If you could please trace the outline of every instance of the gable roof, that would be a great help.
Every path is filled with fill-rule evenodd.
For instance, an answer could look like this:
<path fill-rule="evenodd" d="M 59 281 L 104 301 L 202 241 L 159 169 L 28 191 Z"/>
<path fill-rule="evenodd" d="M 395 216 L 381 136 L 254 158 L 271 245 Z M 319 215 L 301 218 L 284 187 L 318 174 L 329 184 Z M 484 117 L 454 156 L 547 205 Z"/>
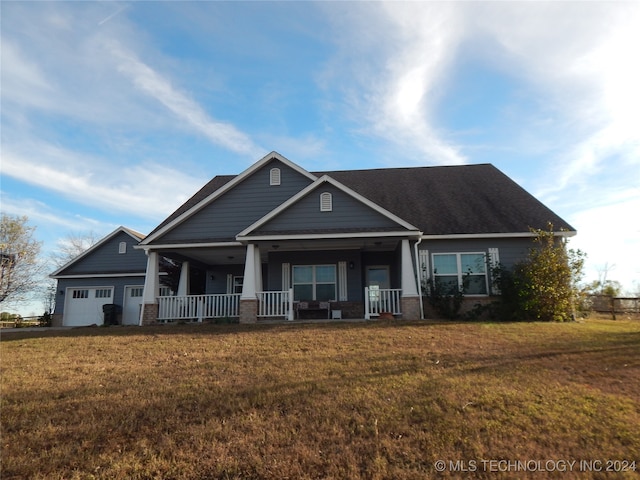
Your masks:
<path fill-rule="evenodd" d="M 370 201 L 366 198 L 327 175 L 324 175 L 294 196 L 238 234 L 236 238 L 240 238 L 249 236 L 257 231 L 261 227 L 284 212 L 301 199 L 305 197 L 325 184 L 329 184 L 335 187 L 356 201 L 361 203 L 375 211 L 382 216 L 396 223 L 399 230 L 409 230 L 418 231 L 418 229 L 401 218 Z"/>
<path fill-rule="evenodd" d="M 145 244 L 162 235 L 206 206 L 267 164 L 273 160 L 278 160 L 290 168 L 313 181 L 317 180 L 315 176 L 289 160 L 277 152 L 273 151 L 238 175 L 232 175 L 216 176 L 166 219 L 148 235 L 142 243 Z"/>
<path fill-rule="evenodd" d="M 277 158 L 314 181 L 326 175 L 346 188 L 423 232 L 425 236 L 490 235 L 529 234 L 531 228 L 546 229 L 550 221 L 556 231 L 576 232 L 574 228 L 505 174 L 491 164 L 394 168 L 313 172 L 308 172 L 283 157 L 276 152 L 272 152 L 241 174 L 216 176 L 149 234 L 143 243 L 149 242 L 214 200 L 271 160 Z"/>
<path fill-rule="evenodd" d="M 123 226 L 121 226 L 97 242 L 86 250 L 58 269 L 49 275 L 50 278 L 55 278 L 70 267 L 81 260 L 99 249 L 115 237 L 121 233 L 124 233 L 128 235 L 137 242 L 142 241 L 146 236 L 136 231 Z"/>

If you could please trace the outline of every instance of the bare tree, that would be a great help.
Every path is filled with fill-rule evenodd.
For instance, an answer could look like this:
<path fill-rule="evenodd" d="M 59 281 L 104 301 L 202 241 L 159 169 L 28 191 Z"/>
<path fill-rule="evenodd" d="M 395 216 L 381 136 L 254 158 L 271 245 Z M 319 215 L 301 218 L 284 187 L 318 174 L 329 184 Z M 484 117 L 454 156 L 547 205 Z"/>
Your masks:
<path fill-rule="evenodd" d="M 24 216 L 10 216 L 2 213 L 0 229 L 0 302 L 8 301 L 15 302 L 23 301 L 36 290 L 43 274 L 43 266 L 38 260 L 42 243 L 37 241 L 33 237 L 36 228 L 27 225 L 28 217 Z"/>
<path fill-rule="evenodd" d="M 57 242 L 57 249 L 50 254 L 51 263 L 56 267 L 59 268 L 65 265 L 97 243 L 101 239 L 93 230 L 85 233 L 71 233 Z"/>

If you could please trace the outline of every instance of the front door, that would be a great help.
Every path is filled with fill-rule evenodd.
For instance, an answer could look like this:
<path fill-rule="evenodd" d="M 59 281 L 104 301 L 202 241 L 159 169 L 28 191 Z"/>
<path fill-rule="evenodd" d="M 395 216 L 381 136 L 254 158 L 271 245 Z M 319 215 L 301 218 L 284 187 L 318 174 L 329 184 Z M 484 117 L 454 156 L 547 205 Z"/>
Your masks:
<path fill-rule="evenodd" d="M 380 299 L 380 289 L 390 289 L 390 281 L 389 266 L 367 266 L 367 285 L 369 288 L 369 302 L 378 302 Z"/>

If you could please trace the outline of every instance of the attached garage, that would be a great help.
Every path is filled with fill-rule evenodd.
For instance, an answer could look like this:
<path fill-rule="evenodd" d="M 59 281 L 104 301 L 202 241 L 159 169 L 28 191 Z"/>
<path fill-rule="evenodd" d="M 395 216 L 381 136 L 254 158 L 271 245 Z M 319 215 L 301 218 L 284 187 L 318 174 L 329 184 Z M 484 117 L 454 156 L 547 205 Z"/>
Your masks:
<path fill-rule="evenodd" d="M 102 325 L 104 320 L 103 305 L 113 303 L 114 287 L 75 287 L 73 288 L 68 288 L 65 295 L 65 304 L 63 318 L 63 325 L 68 326 L 85 326 L 94 324 L 98 325 Z"/>

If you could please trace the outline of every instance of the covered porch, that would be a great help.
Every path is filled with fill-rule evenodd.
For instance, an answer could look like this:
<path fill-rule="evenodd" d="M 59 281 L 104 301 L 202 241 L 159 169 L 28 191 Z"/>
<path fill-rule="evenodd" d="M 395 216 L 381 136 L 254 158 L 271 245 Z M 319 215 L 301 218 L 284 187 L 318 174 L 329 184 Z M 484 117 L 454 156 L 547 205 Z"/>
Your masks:
<path fill-rule="evenodd" d="M 217 244 L 200 244 L 150 247 L 146 249 L 148 263 L 140 319 L 141 325 L 159 322 L 188 321 L 200 322 L 218 319 L 232 319 L 244 323 L 278 319 L 292 321 L 298 319 L 373 319 L 383 313 L 410 318 L 422 318 L 420 283 L 416 267 L 417 241 L 397 235 L 351 238 L 257 239 L 251 242 L 228 242 Z M 162 257 L 169 258 L 174 266 L 172 295 L 160 295 L 160 265 Z"/>

